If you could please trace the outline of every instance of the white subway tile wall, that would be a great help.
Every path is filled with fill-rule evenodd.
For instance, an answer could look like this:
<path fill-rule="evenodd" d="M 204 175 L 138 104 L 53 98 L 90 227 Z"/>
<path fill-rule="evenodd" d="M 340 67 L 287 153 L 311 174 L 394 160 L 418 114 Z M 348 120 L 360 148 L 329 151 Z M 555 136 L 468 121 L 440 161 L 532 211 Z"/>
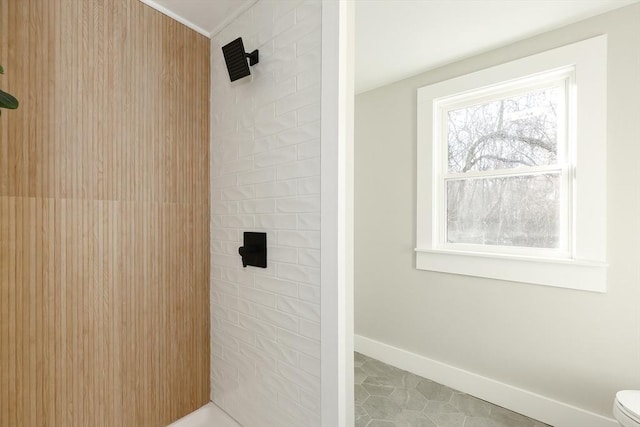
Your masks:
<path fill-rule="evenodd" d="M 320 426 L 320 87 L 321 65 L 321 0 L 260 0 L 212 39 L 211 150 L 211 270 L 212 400 L 246 427 Z M 220 47 L 241 36 L 247 51 L 260 49 L 260 63 L 251 68 L 251 77 L 230 83 Z M 243 267 L 237 251 L 245 231 L 263 231 L 268 233 L 268 268 Z"/>

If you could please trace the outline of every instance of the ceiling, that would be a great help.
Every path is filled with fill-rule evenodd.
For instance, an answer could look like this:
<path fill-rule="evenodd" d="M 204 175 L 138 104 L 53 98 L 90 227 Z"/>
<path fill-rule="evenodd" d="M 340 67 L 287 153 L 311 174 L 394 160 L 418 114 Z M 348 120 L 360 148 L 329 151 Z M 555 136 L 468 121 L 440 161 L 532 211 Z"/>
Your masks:
<path fill-rule="evenodd" d="M 492 49 L 617 8 L 634 3 L 640 0 L 356 0 L 355 7 L 355 80 L 356 92 L 361 93 L 484 51 Z"/>
<path fill-rule="evenodd" d="M 143 2 L 177 20 L 208 37 L 210 37 L 218 32 L 258 0 L 140 0 Z"/>
<path fill-rule="evenodd" d="M 358 94 L 475 54 L 492 49 L 630 4 L 640 0 L 341 0 L 355 2 L 355 86 Z M 209 37 L 215 34 L 258 0 L 140 0 Z"/>

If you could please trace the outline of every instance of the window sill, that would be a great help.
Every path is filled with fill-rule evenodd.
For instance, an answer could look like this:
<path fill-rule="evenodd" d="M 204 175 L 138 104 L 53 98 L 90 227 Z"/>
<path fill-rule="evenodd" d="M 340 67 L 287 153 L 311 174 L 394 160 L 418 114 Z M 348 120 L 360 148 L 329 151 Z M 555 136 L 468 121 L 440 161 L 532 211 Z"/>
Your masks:
<path fill-rule="evenodd" d="M 437 249 L 424 249 L 416 248 L 416 269 L 518 282 L 573 289 L 604 293 L 606 289 L 606 280 L 607 264 L 602 262 L 577 260 L 549 259 L 535 257 L 456 251 Z"/>

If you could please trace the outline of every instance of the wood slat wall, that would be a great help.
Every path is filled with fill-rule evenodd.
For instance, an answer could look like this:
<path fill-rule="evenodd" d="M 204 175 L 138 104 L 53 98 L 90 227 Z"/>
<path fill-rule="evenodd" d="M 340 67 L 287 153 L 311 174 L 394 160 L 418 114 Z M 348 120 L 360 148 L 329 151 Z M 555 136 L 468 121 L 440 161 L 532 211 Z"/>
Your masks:
<path fill-rule="evenodd" d="M 0 77 L 0 88 L 14 94 L 22 103 L 17 111 L 3 111 L 0 117 L 0 427 L 87 426 L 141 427 L 164 426 L 209 401 L 209 163 L 209 40 L 135 0 L 0 0 L 0 62 L 7 73 Z"/>

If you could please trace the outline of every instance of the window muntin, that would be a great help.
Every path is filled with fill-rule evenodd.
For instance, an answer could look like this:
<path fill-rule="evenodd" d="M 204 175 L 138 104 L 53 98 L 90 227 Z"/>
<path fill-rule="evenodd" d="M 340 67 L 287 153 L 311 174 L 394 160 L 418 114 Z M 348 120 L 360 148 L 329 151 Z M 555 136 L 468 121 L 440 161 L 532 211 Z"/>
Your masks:
<path fill-rule="evenodd" d="M 438 214 L 436 228 L 438 248 L 487 252 L 531 254 L 565 258 L 571 257 L 570 201 L 571 191 L 568 114 L 570 105 L 569 95 L 573 69 L 552 71 L 476 91 L 433 101 L 437 116 L 434 137 L 434 157 L 441 160 L 436 166 L 434 200 Z"/>

